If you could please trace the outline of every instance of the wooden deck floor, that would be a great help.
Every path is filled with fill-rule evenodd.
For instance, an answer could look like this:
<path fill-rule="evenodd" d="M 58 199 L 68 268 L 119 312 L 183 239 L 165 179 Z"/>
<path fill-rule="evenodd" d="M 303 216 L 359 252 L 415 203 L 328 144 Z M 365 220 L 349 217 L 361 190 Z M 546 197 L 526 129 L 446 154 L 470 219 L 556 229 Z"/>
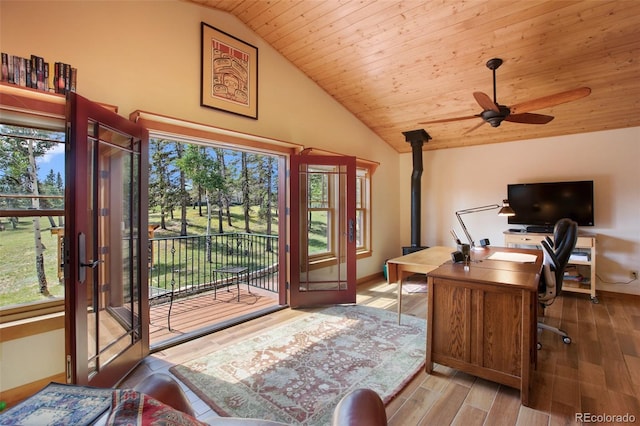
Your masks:
<path fill-rule="evenodd" d="M 239 302 L 236 287 L 231 287 L 229 291 L 219 288 L 215 299 L 213 291 L 186 298 L 174 300 L 169 321 L 169 315 L 170 303 L 164 303 L 150 307 L 150 344 L 152 348 L 167 341 L 195 333 L 199 330 L 218 326 L 222 324 L 227 324 L 238 318 L 243 318 L 262 311 L 278 307 L 278 295 L 274 293 L 260 289 L 252 288 L 250 294 L 245 286 L 241 286 Z"/>

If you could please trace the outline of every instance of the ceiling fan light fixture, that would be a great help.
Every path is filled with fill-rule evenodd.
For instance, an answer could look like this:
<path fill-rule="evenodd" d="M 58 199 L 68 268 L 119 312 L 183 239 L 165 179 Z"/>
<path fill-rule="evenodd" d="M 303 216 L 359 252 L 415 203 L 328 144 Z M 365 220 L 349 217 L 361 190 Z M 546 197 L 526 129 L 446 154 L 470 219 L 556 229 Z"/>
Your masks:
<path fill-rule="evenodd" d="M 482 119 L 488 123 L 493 127 L 498 127 L 506 117 L 510 114 L 510 109 L 504 106 L 499 105 L 500 113 L 492 110 L 486 110 L 481 113 Z"/>
<path fill-rule="evenodd" d="M 492 71 L 493 77 L 493 99 L 483 92 L 477 91 L 472 93 L 478 105 L 484 109 L 481 113 L 471 116 L 458 117 L 435 120 L 421 123 L 420 124 L 448 123 L 450 122 L 471 119 L 475 117 L 481 117 L 483 121 L 464 133 L 465 135 L 480 127 L 484 122 L 488 123 L 493 127 L 499 127 L 503 121 L 527 124 L 546 124 L 553 120 L 553 116 L 531 113 L 531 111 L 551 107 L 576 100 L 589 95 L 592 90 L 588 87 L 582 87 L 575 89 L 549 95 L 516 104 L 509 107 L 498 104 L 497 97 L 496 70 L 503 64 L 503 60 L 499 58 L 493 58 L 487 61 L 486 66 Z"/>

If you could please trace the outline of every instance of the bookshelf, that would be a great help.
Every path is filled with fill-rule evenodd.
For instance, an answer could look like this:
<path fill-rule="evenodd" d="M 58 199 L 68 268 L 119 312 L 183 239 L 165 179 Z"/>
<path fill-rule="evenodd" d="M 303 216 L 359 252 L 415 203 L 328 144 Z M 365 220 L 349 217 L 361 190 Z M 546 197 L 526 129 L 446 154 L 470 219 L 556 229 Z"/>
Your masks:
<path fill-rule="evenodd" d="M 50 62 L 39 56 L 31 54 L 27 57 L 18 56 L 5 52 L 0 52 L 0 82 L 51 93 L 64 94 L 76 91 L 77 79 L 77 68 L 69 64 L 62 62 Z"/>
<path fill-rule="evenodd" d="M 562 291 L 581 293 L 589 295 L 593 303 L 599 303 L 596 293 L 596 234 L 579 233 L 575 249 L 571 256 L 569 263 L 565 271 L 565 276 Z M 542 233 L 516 232 L 504 231 L 504 242 L 507 247 L 518 247 L 535 246 L 541 250 L 541 241 L 546 237 L 554 238 L 552 234 Z"/>

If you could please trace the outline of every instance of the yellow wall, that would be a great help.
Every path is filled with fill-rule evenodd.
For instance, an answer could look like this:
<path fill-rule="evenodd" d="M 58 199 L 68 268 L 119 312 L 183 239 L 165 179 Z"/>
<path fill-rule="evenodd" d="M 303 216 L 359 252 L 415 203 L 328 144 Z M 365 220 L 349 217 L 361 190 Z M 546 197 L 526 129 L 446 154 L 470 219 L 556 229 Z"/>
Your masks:
<path fill-rule="evenodd" d="M 39 55 L 52 62 L 58 61 L 67 62 L 78 68 L 77 93 L 92 100 L 118 106 L 123 117 L 138 109 L 243 132 L 287 141 L 374 161 L 381 163 L 373 177 L 374 229 L 374 257 L 358 262 L 358 276 L 366 276 L 381 270 L 385 258 L 396 254 L 395 248 L 399 246 L 399 236 L 390 223 L 395 223 L 398 212 L 398 154 L 352 115 L 233 16 L 189 3 L 177 1 L 1 1 L 0 6 L 0 50 L 19 56 Z M 205 22 L 258 47 L 259 57 L 259 88 L 258 121 L 200 106 L 200 22 Z"/>
<path fill-rule="evenodd" d="M 0 343 L 0 351 L 2 358 L 0 362 L 1 390 L 11 389 L 27 383 L 36 382 L 44 377 L 48 377 L 63 373 L 65 369 L 65 349 L 64 345 L 65 333 L 64 328 Z M 42 350 L 34 350 L 34 348 L 46 348 Z"/>
<path fill-rule="evenodd" d="M 134 110 L 143 110 L 238 131 L 282 140 L 374 161 L 381 163 L 373 177 L 373 208 L 376 212 L 373 222 L 373 256 L 358 261 L 358 277 L 381 273 L 384 259 L 398 255 L 400 240 L 397 230 L 399 173 L 398 168 L 398 154 L 352 115 L 233 16 L 188 3 L 177 1 L 2 1 L 0 5 L 0 50 L 9 54 L 28 57 L 32 54 L 44 57 L 49 62 L 59 61 L 69 63 L 78 68 L 77 93 L 92 100 L 118 106 L 120 114 L 126 117 Z M 257 47 L 259 58 L 259 88 L 258 121 L 200 106 L 200 22 L 214 26 Z M 3 378 L 0 382 L 0 391 L 34 380 L 33 374 L 25 374 L 31 363 L 13 363 L 25 349 L 22 340 L 1 344 Z M 29 345 L 57 355 L 39 358 L 47 375 L 63 370 L 64 334 L 48 334 L 29 338 Z"/>

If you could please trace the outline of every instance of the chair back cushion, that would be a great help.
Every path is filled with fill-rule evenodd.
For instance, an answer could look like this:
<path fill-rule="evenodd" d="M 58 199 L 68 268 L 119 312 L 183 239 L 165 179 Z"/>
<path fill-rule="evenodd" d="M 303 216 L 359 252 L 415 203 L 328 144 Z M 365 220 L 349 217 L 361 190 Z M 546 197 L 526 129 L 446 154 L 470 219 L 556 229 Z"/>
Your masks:
<path fill-rule="evenodd" d="M 577 223 L 571 219 L 563 218 L 558 221 L 554 227 L 554 239 L 552 245 L 547 241 L 543 240 L 542 245 L 545 258 L 543 270 L 543 274 L 538 298 L 540 302 L 547 305 L 552 302 L 562 289 L 564 272 L 577 241 Z"/>

